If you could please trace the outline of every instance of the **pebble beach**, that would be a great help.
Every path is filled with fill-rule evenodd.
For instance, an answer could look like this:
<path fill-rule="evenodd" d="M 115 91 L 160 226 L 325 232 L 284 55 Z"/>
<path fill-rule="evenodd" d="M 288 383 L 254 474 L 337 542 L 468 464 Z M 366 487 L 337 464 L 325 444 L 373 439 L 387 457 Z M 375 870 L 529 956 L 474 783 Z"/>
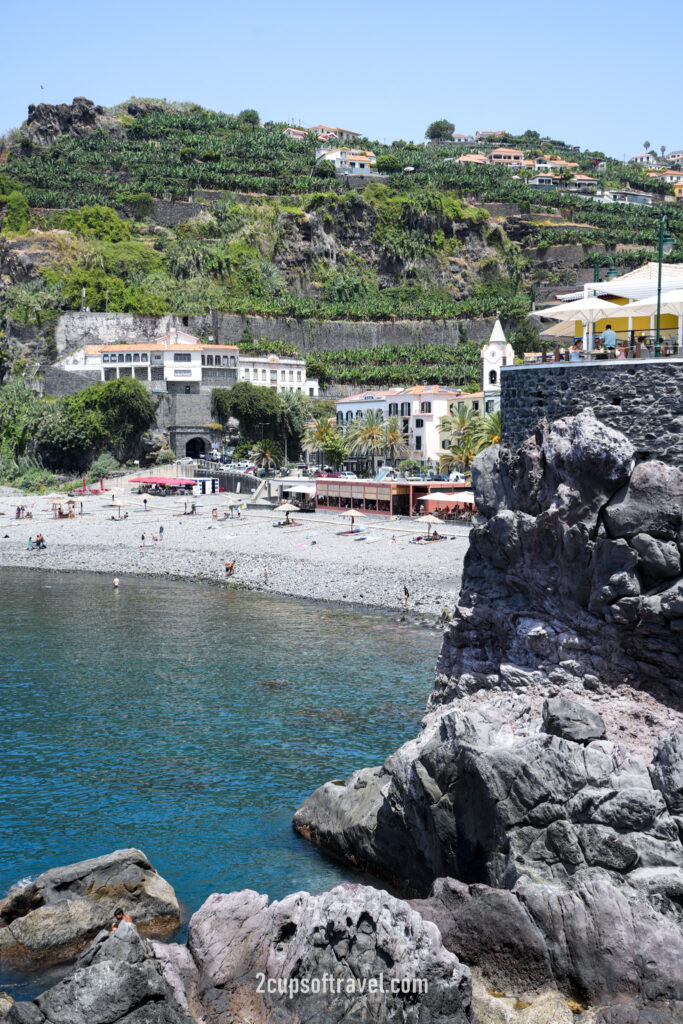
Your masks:
<path fill-rule="evenodd" d="M 74 518 L 55 519 L 54 502 L 67 509 L 65 495 L 23 495 L 7 490 L 0 495 L 0 566 L 38 568 L 61 572 L 82 571 L 111 574 L 125 587 L 126 576 L 151 575 L 238 586 L 300 598 L 345 603 L 434 618 L 455 606 L 460 588 L 464 555 L 468 547 L 469 524 L 449 523 L 438 531 L 448 539 L 430 543 L 411 543 L 412 538 L 425 535 L 425 526 L 403 517 L 364 516 L 355 523 L 365 528 L 361 534 L 341 533 L 349 529 L 348 520 L 326 511 L 291 516 L 299 525 L 279 529 L 274 526 L 285 517 L 269 507 L 241 509 L 239 518 L 224 518 L 238 498 L 226 494 L 196 498 L 196 515 L 186 515 L 191 499 L 148 497 L 146 510 L 141 495 L 127 491 L 90 495 L 76 498 Z M 46 550 L 28 550 L 28 539 L 44 534 Z M 17 504 L 32 512 L 32 519 L 15 519 Z M 226 581 L 225 561 L 235 562 L 234 575 Z M 218 520 L 212 516 L 212 509 L 218 508 Z M 404 587 L 409 595 L 406 609 Z"/>

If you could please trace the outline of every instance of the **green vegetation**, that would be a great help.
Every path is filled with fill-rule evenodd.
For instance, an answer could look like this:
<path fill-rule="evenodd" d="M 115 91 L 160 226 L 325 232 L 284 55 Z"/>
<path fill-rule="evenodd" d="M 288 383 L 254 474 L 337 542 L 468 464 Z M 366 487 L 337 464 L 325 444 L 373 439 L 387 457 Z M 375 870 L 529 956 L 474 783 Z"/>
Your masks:
<path fill-rule="evenodd" d="M 322 387 L 331 381 L 362 386 L 409 386 L 422 383 L 455 385 L 472 390 L 478 389 L 481 375 L 480 342 L 467 342 L 456 346 L 442 345 L 420 345 L 417 339 L 414 346 L 395 346 L 383 345 L 370 349 L 349 349 L 338 351 L 317 350 L 306 357 L 307 376 L 318 378 Z"/>
<path fill-rule="evenodd" d="M 80 473 L 92 465 L 97 475 L 112 463 L 92 461 L 102 452 L 113 453 L 115 466 L 121 460 L 130 458 L 136 453 L 142 434 L 152 426 L 155 420 L 155 405 L 146 390 L 137 380 L 123 378 L 118 380 L 89 387 L 79 393 L 57 401 L 39 398 L 20 380 L 7 383 L 0 389 L 0 480 L 19 486 L 37 487 L 54 485 L 53 473 Z"/>
<path fill-rule="evenodd" d="M 444 140 L 452 137 L 455 125 L 446 119 L 441 119 L 431 123 L 426 130 L 425 137 L 431 140 Z"/>
<path fill-rule="evenodd" d="M 22 233 L 28 229 L 30 212 L 28 202 L 23 194 L 16 190 L 10 193 L 7 200 L 7 209 L 3 224 L 3 231 L 6 233 Z"/>
<path fill-rule="evenodd" d="M 439 428 L 441 439 L 448 444 L 448 450 L 440 457 L 440 468 L 446 472 L 456 468 L 462 472 L 468 471 L 476 455 L 492 445 L 500 443 L 501 433 L 501 418 L 500 411 L 484 417 L 479 417 L 470 409 L 463 409 L 442 418 Z"/>

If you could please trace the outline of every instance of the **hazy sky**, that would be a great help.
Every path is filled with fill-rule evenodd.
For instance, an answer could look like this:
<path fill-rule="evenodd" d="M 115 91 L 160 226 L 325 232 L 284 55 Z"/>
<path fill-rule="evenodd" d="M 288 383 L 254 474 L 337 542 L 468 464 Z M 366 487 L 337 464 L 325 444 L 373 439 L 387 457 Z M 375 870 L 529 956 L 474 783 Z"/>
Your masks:
<path fill-rule="evenodd" d="M 117 3 L 33 0 L 32 4 L 8 3 L 2 15 L 4 40 L 0 60 L 0 134 L 25 120 L 28 103 L 67 102 L 79 94 L 111 106 L 133 95 L 193 101 L 228 113 L 255 106 L 263 119 L 336 124 L 388 142 L 396 138 L 421 141 L 428 122 L 447 116 L 461 133 L 486 128 L 523 132 L 527 128 L 617 157 L 639 153 L 646 139 L 655 147 L 683 148 L 678 57 L 683 15 L 681 0 L 663 0 L 651 7 L 629 0 L 571 3 L 488 0 L 261 0 L 257 3 L 229 0 L 164 0 L 121 0 Z"/>

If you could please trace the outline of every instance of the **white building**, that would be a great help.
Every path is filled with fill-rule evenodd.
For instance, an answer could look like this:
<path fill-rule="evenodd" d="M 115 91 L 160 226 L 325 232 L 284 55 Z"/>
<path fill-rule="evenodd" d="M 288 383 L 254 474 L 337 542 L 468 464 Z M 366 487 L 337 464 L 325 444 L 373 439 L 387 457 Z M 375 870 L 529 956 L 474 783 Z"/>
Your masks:
<path fill-rule="evenodd" d="M 177 329 L 151 342 L 141 342 L 129 344 L 86 345 L 75 353 L 61 360 L 58 365 L 61 369 L 73 372 L 96 371 L 101 382 L 127 377 L 132 377 L 144 383 L 155 393 L 198 393 L 202 385 L 208 387 L 231 386 L 237 379 L 239 352 L 236 346 L 202 344 L 198 338 Z"/>
<path fill-rule="evenodd" d="M 590 197 L 595 201 L 606 203 L 616 203 L 642 205 L 653 205 L 654 198 L 651 194 L 639 192 L 625 188 L 626 189 L 613 189 L 603 190 L 600 194 Z"/>
<path fill-rule="evenodd" d="M 512 347 L 507 341 L 499 319 L 497 319 L 488 342 L 481 350 L 484 409 L 485 414 L 489 415 L 500 410 L 500 389 L 501 367 L 514 365 L 514 351 Z"/>
<path fill-rule="evenodd" d="M 341 128 L 337 126 L 332 126 L 320 124 L 309 127 L 308 132 L 314 132 L 318 135 L 323 134 L 335 137 L 342 142 L 363 138 L 362 134 L 357 132 Z"/>
<path fill-rule="evenodd" d="M 380 412 L 384 421 L 396 415 L 410 452 L 404 457 L 414 459 L 423 464 L 438 465 L 441 455 L 449 446 L 440 436 L 440 425 L 443 418 L 460 410 L 470 408 L 476 416 L 483 413 L 483 392 L 467 393 L 458 388 L 435 385 L 421 385 L 408 388 L 370 389 L 337 401 L 337 425 L 345 431 L 355 421 L 371 409 Z M 358 460 L 351 458 L 347 462 L 365 461 L 362 457 Z"/>
<path fill-rule="evenodd" d="M 657 158 L 650 153 L 641 153 L 631 158 L 628 162 L 643 166 L 654 167 L 658 164 Z"/>
<path fill-rule="evenodd" d="M 368 176 L 378 174 L 375 155 L 372 151 L 356 150 L 345 147 L 340 147 L 332 149 L 316 149 L 316 161 L 326 160 L 333 163 L 337 174 L 347 174 Z"/>
<path fill-rule="evenodd" d="M 279 392 L 294 391 L 303 393 L 310 397 L 317 397 L 319 393 L 318 379 L 306 377 L 306 365 L 304 360 L 271 354 L 262 356 L 240 355 L 238 375 L 240 380 L 249 381 L 255 385 L 272 387 Z"/>

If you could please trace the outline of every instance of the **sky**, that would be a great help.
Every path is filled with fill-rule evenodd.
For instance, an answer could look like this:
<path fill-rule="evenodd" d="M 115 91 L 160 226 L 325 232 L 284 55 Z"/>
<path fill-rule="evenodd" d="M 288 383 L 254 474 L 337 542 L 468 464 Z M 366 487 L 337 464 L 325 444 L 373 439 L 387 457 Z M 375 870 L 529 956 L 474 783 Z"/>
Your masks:
<path fill-rule="evenodd" d="M 630 0 L 572 3 L 486 0 L 263 0 L 253 4 L 232 0 L 144 0 L 94 4 L 83 0 L 32 0 L 31 4 L 9 3 L 2 16 L 4 40 L 0 62 L 0 134 L 22 124 L 29 104 L 68 102 L 81 94 L 107 107 L 134 96 L 190 101 L 228 113 L 256 107 L 263 119 L 345 127 L 386 143 L 399 138 L 420 142 L 430 121 L 446 117 L 460 133 L 474 133 L 477 129 L 536 130 L 545 135 L 619 158 L 641 152 L 646 139 L 654 148 L 683 149 L 683 122 L 679 110 L 678 48 L 683 19 L 681 0 L 663 0 L 652 9 Z"/>

